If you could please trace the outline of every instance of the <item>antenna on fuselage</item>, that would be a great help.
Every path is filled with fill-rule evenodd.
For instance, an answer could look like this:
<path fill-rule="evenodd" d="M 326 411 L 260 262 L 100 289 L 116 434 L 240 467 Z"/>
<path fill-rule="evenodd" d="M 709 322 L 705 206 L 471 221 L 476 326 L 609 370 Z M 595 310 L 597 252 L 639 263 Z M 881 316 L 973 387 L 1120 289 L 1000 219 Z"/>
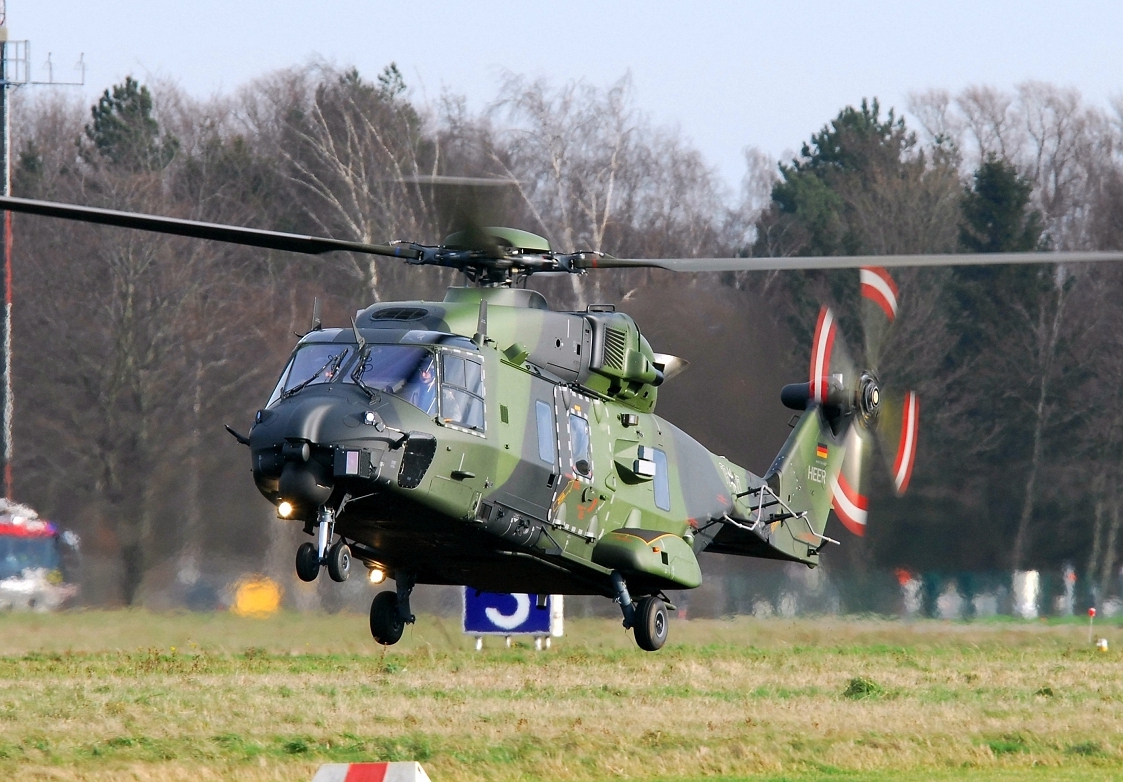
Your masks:
<path fill-rule="evenodd" d="M 473 342 L 481 348 L 487 340 L 487 299 L 481 299 L 480 303 L 477 326 L 477 330 L 473 338 Z"/>

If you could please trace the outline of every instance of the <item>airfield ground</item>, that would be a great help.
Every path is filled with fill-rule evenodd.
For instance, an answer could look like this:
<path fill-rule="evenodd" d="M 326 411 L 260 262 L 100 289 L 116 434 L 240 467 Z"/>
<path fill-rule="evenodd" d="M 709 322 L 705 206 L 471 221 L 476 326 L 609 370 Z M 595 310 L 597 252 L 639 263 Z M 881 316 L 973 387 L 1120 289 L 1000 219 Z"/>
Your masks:
<path fill-rule="evenodd" d="M 637 650 L 615 621 L 592 619 L 567 622 L 568 636 L 543 653 L 525 645 L 508 650 L 495 638 L 478 654 L 453 621 L 424 616 L 392 651 L 376 647 L 366 633 L 364 616 L 283 614 L 263 621 L 222 615 L 86 611 L 52 615 L 0 614 L 0 779 L 24 780 L 309 780 L 319 762 L 416 758 L 435 782 L 530 780 L 696 780 L 705 779 L 832 780 L 1123 780 L 1123 631 L 1100 624 L 1112 650 L 1101 654 L 1088 646 L 1085 624 L 963 623 L 775 619 L 673 622 L 669 647 L 652 655 Z"/>

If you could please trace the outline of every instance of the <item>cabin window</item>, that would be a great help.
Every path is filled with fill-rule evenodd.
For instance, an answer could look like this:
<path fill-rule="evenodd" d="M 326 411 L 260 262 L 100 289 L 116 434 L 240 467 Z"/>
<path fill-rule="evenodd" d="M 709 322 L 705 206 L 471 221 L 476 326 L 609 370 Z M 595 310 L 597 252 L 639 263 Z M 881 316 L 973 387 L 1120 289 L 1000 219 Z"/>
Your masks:
<path fill-rule="evenodd" d="M 587 420 L 571 412 L 569 416 L 570 444 L 571 466 L 575 474 L 579 475 L 585 478 L 592 478 L 592 462 L 589 424 Z"/>
<path fill-rule="evenodd" d="M 538 451 L 540 460 L 552 466 L 555 462 L 556 443 L 557 437 L 555 428 L 553 407 L 545 401 L 536 400 L 535 405 L 537 427 Z"/>
<path fill-rule="evenodd" d="M 484 431 L 484 390 L 482 365 L 473 359 L 451 353 L 443 353 L 441 357 L 442 366 L 441 389 L 441 416 L 444 421 L 479 431 Z"/>
<path fill-rule="evenodd" d="M 653 449 L 656 468 L 654 479 L 654 498 L 656 507 L 668 512 L 671 508 L 669 474 L 667 457 L 664 451 L 659 449 Z"/>

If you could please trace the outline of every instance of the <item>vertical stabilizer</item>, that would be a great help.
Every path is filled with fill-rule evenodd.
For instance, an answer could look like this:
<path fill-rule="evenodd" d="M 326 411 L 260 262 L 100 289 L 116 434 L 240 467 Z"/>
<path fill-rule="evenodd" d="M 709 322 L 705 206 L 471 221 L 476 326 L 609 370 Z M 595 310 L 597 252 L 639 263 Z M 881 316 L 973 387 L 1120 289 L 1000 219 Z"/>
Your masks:
<path fill-rule="evenodd" d="M 771 547 L 792 558 L 811 563 L 817 562 L 818 551 L 828 542 L 835 542 L 823 535 L 832 505 L 832 486 L 836 484 L 846 453 L 845 431 L 841 437 L 834 434 L 819 405 L 814 405 L 803 413 L 765 476 L 765 488 L 757 495 L 743 498 L 753 507 L 753 517 L 767 528 L 767 542 Z"/>

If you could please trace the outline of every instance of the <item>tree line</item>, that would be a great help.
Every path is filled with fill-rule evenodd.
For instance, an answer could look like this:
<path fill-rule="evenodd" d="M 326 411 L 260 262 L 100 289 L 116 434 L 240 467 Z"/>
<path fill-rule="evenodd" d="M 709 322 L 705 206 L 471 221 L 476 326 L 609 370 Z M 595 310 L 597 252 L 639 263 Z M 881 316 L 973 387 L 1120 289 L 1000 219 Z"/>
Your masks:
<path fill-rule="evenodd" d="M 449 226 L 425 179 L 432 175 L 501 177 L 518 183 L 503 205 L 503 222 L 542 234 L 558 249 L 601 250 L 628 257 L 841 254 L 1119 248 L 1123 243 L 1123 175 L 1119 116 L 1086 104 L 1076 92 L 1031 82 L 1010 93 L 987 88 L 913 95 L 907 107 L 917 126 L 872 99 L 842 110 L 785 162 L 749 149 L 740 192 L 731 191 L 688 140 L 637 111 L 627 77 L 606 89 L 507 76 L 489 107 L 474 112 L 455 94 L 428 105 L 417 102 L 393 64 L 370 80 L 356 71 L 315 64 L 271 73 L 226 96 L 198 101 L 170 84 L 114 84 L 91 108 L 55 92 L 14 101 L 14 195 L 373 242 L 404 239 L 436 244 Z M 135 603 L 177 581 L 189 584 L 220 560 L 252 569 L 273 558 L 287 566 L 294 542 L 253 489 L 245 453 L 221 431 L 223 422 L 243 426 L 264 399 L 318 296 L 326 301 L 326 322 L 339 324 L 371 301 L 440 297 L 447 285 L 463 283 L 447 270 L 413 268 L 351 253 L 313 258 L 20 216 L 15 217 L 16 496 L 82 533 L 91 560 L 105 563 L 88 578 L 90 599 Z M 971 570 L 1078 565 L 1107 594 L 1119 559 L 1123 475 L 1115 458 L 1123 433 L 1117 399 L 1123 367 L 1119 322 L 1123 272 L 1103 266 L 901 270 L 901 316 L 879 368 L 884 378 L 918 390 L 922 400 L 920 449 L 910 496 L 895 502 L 880 482 L 866 540 L 848 539 L 835 567 Z M 561 308 L 605 301 L 644 315 L 640 327 L 685 351 L 698 369 L 664 388 L 660 411 L 714 448 L 761 472 L 786 433 L 777 397 L 780 385 L 802 378 L 819 303 L 834 303 L 852 345 L 861 345 L 857 275 L 851 272 L 682 275 L 641 270 L 530 281 Z M 699 411 L 699 392 L 720 402 Z"/>

